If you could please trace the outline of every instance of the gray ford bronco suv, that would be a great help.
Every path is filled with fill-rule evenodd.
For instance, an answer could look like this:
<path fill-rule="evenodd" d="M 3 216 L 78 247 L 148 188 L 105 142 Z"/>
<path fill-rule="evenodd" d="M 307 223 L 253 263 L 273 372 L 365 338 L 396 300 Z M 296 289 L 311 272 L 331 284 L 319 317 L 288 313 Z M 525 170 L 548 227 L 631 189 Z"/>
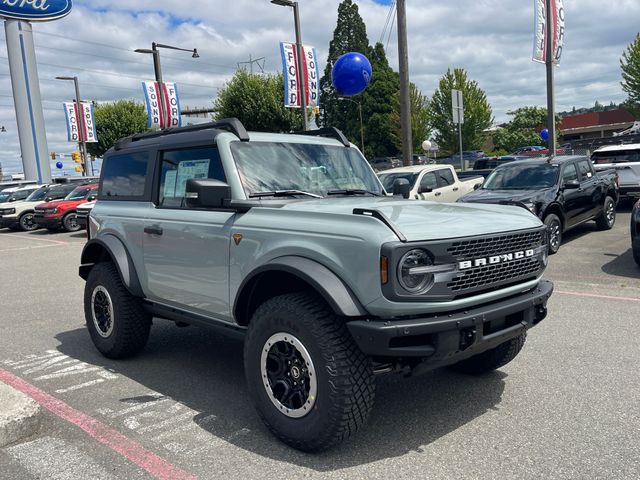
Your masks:
<path fill-rule="evenodd" d="M 553 285 L 542 278 L 547 262 L 547 230 L 537 217 L 517 206 L 435 203 L 388 196 L 363 155 L 337 129 L 324 129 L 297 134 L 248 133 L 236 118 L 218 122 L 130 136 L 119 141 L 104 157 L 98 200 L 89 217 L 89 239 L 82 254 L 79 274 L 86 282 L 84 301 L 87 328 L 97 349 L 109 358 L 123 358 L 140 352 L 147 342 L 153 318 L 210 326 L 244 337 L 244 363 L 248 392 L 262 420 L 279 439 L 300 450 L 321 451 L 343 440 L 364 424 L 372 408 L 376 374 L 392 371 L 414 373 L 446 365 L 472 375 L 497 369 L 513 359 L 523 347 L 527 330 L 545 318 Z"/>

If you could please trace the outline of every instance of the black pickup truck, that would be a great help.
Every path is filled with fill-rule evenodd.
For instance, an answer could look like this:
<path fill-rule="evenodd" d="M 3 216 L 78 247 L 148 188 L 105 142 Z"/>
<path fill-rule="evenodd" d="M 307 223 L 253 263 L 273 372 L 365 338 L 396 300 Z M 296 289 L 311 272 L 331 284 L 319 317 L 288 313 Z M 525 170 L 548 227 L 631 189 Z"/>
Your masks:
<path fill-rule="evenodd" d="M 601 230 L 608 230 L 614 226 L 616 215 L 616 207 L 619 196 L 616 170 L 595 171 L 587 156 L 558 156 L 553 158 L 539 158 L 508 163 L 498 167 L 488 176 L 481 188 L 460 198 L 458 202 L 467 202 L 517 205 L 526 208 L 539 217 L 549 227 L 549 254 L 556 253 L 560 246 L 563 232 L 582 223 L 593 220 Z"/>

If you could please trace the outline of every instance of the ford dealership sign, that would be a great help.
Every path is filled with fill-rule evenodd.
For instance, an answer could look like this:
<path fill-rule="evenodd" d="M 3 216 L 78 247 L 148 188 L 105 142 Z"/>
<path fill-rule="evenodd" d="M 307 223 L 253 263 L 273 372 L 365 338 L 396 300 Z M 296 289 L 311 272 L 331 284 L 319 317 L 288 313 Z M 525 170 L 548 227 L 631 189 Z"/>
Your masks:
<path fill-rule="evenodd" d="M 0 0 L 0 17 L 29 21 L 45 21 L 58 19 L 64 17 L 71 11 L 72 5 L 72 0 Z"/>

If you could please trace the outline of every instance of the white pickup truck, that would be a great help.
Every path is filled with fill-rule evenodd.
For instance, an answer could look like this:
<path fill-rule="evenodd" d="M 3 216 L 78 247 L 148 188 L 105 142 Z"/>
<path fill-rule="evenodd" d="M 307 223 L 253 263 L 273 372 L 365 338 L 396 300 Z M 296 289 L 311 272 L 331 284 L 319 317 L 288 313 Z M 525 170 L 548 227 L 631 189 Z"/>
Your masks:
<path fill-rule="evenodd" d="M 455 202 L 460 197 L 480 187 L 484 179 L 482 176 L 472 177 L 463 181 L 459 179 L 453 167 L 449 165 L 421 165 L 395 168 L 381 172 L 378 176 L 386 191 L 391 193 L 394 189 L 394 183 L 399 180 L 405 180 L 409 182 L 410 192 L 408 198 L 428 200 L 443 202 Z"/>

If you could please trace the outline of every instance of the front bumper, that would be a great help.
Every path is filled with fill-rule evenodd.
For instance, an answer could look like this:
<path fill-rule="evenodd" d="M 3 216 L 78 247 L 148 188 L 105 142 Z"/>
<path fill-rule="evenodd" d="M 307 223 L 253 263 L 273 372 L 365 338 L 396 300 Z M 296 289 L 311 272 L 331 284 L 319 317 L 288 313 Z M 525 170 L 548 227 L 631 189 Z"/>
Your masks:
<path fill-rule="evenodd" d="M 61 222 L 62 217 L 61 215 L 55 216 L 47 216 L 40 214 L 35 213 L 34 216 L 34 222 L 41 227 L 46 228 L 59 228 L 62 224 L 62 220 Z"/>
<path fill-rule="evenodd" d="M 640 186 L 636 185 L 629 186 L 625 186 L 621 185 L 619 188 L 619 193 L 620 197 L 625 197 L 640 198 Z"/>
<path fill-rule="evenodd" d="M 17 216 L 0 216 L 0 228 L 7 228 L 12 227 L 17 225 L 19 221 Z"/>
<path fill-rule="evenodd" d="M 546 304 L 553 291 L 553 282 L 542 280 L 533 289 L 502 300 L 466 310 L 403 320 L 360 320 L 348 322 L 347 327 L 361 350 L 366 354 L 373 357 L 398 358 L 419 358 L 433 368 L 454 363 L 492 348 L 521 334 L 544 319 L 546 315 Z"/>
<path fill-rule="evenodd" d="M 76 215 L 76 220 L 78 225 L 83 229 L 87 227 L 89 213 L 85 214 L 78 212 Z"/>

